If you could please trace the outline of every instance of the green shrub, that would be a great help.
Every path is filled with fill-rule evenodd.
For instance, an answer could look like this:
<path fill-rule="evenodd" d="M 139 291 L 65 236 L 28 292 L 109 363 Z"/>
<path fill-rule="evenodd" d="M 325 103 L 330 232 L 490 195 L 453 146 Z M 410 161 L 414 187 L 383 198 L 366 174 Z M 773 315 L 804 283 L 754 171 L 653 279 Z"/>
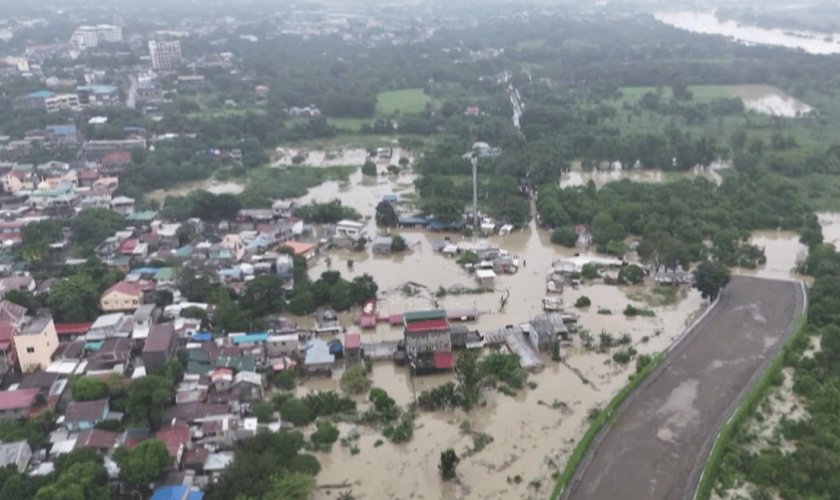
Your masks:
<path fill-rule="evenodd" d="M 327 444 L 331 444 L 337 441 L 340 433 L 338 429 L 328 420 L 320 420 L 317 424 L 317 429 L 310 437 L 311 442 L 320 445 Z"/>
<path fill-rule="evenodd" d="M 591 300 L 586 296 L 580 296 L 575 303 L 575 307 L 577 308 L 581 308 L 588 307 L 591 305 Z"/>
<path fill-rule="evenodd" d="M 651 310 L 635 308 L 632 304 L 628 304 L 623 312 L 625 316 L 632 317 L 636 316 L 651 317 L 655 317 L 655 312 Z"/>

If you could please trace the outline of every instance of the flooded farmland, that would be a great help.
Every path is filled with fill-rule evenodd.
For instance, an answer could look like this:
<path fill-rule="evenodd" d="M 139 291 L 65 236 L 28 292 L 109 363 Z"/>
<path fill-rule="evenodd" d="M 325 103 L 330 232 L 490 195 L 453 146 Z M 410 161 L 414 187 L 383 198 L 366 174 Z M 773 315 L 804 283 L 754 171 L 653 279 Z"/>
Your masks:
<path fill-rule="evenodd" d="M 611 361 L 611 353 L 599 354 L 585 350 L 577 337 L 565 347 L 566 364 L 554 362 L 543 353 L 545 369 L 529 378 L 537 387 L 521 390 L 513 397 L 494 392 L 486 393 L 487 404 L 468 413 L 458 410 L 419 414 L 411 442 L 396 445 L 385 440 L 378 429 L 348 425 L 344 431 L 359 431 L 359 455 L 351 455 L 348 449 L 335 447 L 331 454 L 318 454 L 324 468 L 317 478 L 321 485 L 346 485 L 357 498 L 469 498 L 496 499 L 546 497 L 553 487 L 552 474 L 562 469 L 573 448 L 586 429 L 589 409 L 604 406 L 625 384 L 635 369 L 632 363 L 624 367 Z M 476 308 L 484 314 L 470 327 L 485 331 L 523 322 L 541 312 L 541 300 L 545 295 L 545 275 L 553 260 L 571 256 L 575 251 L 550 244 L 548 233 L 532 224 L 507 236 L 492 236 L 487 239 L 521 258 L 519 273 L 497 276 L 495 292 L 473 295 L 451 295 L 435 298 L 437 288 L 472 287 L 475 279 L 453 261 L 431 250 L 431 242 L 445 235 L 418 230 L 391 230 L 406 237 L 413 249 L 403 255 L 387 257 L 373 256 L 368 252 L 331 252 L 314 261 L 309 273 L 315 278 L 328 269 L 340 270 L 345 277 L 372 275 L 385 295 L 378 305 L 382 314 L 394 314 L 413 309 L 438 306 L 448 308 Z M 583 294 L 591 298 L 592 306 L 581 310 L 579 324 L 596 337 L 602 331 L 617 336 L 628 333 L 640 354 L 662 352 L 707 306 L 696 291 L 682 288 L 670 305 L 653 305 L 650 287 L 620 287 L 597 284 L 566 290 L 562 297 L 567 306 Z M 345 183 L 329 182 L 312 189 L 300 202 L 325 201 L 336 198 L 365 215 L 368 235 L 379 233 L 372 218 L 383 193 L 412 194 L 412 174 L 364 179 L 358 171 Z M 410 403 L 416 394 L 454 379 L 452 375 L 410 378 L 405 369 L 384 361 L 374 363 L 373 384 L 384 389 L 400 404 Z M 754 242 L 766 248 L 768 264 L 750 274 L 794 279 L 791 271 L 804 250 L 794 233 L 756 233 Z M 472 432 L 490 434 L 495 440 L 482 451 L 460 461 L 456 481 L 441 482 L 437 467 L 441 451 L 452 446 L 460 456 L 472 447 Z M 402 339 L 402 330 L 381 323 L 375 330 L 362 331 L 362 343 Z M 342 370 L 335 370 L 332 379 L 311 379 L 297 391 L 336 389 Z M 621 311 L 629 304 L 654 309 L 655 317 L 626 318 Z M 318 500 L 331 500 L 338 495 L 334 488 L 317 491 Z M 357 311 L 342 316 L 342 323 L 352 330 Z M 500 310 L 500 295 L 511 293 L 504 310 Z M 469 433 L 459 429 L 465 419 L 472 423 Z M 359 397 L 360 409 L 368 404 Z M 449 235 L 455 242 L 462 236 Z M 387 442 L 375 447 L 379 439 Z"/>

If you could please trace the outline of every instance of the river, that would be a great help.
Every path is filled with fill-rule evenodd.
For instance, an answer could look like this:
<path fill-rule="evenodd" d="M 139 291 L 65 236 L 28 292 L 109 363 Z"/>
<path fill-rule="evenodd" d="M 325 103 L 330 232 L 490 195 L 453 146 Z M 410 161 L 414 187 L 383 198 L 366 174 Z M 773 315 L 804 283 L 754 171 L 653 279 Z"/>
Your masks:
<path fill-rule="evenodd" d="M 840 53 L 840 34 L 832 34 L 761 28 L 740 24 L 734 21 L 721 21 L 715 17 L 714 12 L 676 12 L 655 14 L 655 18 L 664 23 L 682 29 L 696 33 L 726 36 L 746 44 L 772 45 L 804 50 L 812 54 L 833 54 Z"/>

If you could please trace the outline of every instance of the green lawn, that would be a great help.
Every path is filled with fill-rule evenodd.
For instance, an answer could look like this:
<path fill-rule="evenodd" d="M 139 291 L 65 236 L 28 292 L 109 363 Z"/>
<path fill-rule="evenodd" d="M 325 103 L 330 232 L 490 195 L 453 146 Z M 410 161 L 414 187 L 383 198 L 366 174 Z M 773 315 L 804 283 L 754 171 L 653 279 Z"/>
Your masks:
<path fill-rule="evenodd" d="M 422 112 L 425 108 L 426 103 L 430 102 L 430 97 L 424 93 L 422 88 L 415 88 L 396 91 L 390 91 L 381 93 L 377 95 L 376 116 L 387 116 L 391 115 L 398 110 L 402 113 L 417 113 Z"/>

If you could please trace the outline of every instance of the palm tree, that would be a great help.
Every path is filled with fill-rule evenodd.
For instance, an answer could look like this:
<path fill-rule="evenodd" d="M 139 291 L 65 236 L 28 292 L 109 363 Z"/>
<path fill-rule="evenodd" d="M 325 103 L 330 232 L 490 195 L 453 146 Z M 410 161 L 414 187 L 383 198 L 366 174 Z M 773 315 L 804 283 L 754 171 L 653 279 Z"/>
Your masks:
<path fill-rule="evenodd" d="M 352 493 L 352 490 L 346 492 L 342 492 L 339 496 L 337 500 L 355 500 L 355 498 Z"/>

